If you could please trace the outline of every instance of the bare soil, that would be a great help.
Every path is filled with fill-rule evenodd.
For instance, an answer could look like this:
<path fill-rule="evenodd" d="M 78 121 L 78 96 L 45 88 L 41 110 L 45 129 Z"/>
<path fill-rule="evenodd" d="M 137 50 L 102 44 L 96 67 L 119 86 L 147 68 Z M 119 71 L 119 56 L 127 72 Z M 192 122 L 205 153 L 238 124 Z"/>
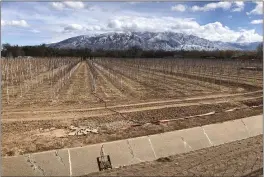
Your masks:
<path fill-rule="evenodd" d="M 241 105 L 240 109 L 232 109 L 237 108 L 237 104 L 224 103 L 226 104 L 209 105 L 173 108 L 167 108 L 156 110 L 146 111 L 124 114 L 115 114 L 107 116 L 100 116 L 87 118 L 77 119 L 51 120 L 23 121 L 15 121 L 2 123 L 2 156 L 9 156 L 42 151 L 65 148 L 82 146 L 92 144 L 109 141 L 153 134 L 176 130 L 188 128 L 237 119 L 250 116 L 262 114 L 262 107 L 249 107 Z M 71 125 L 76 126 L 87 126 L 93 129 L 98 129 L 99 134 L 90 133 L 84 136 L 69 136 Z M 169 122 L 163 123 L 158 121 L 166 119 L 173 120 Z M 208 115 L 206 113 L 214 113 Z"/>
<path fill-rule="evenodd" d="M 1 156 L 10 156 L 28 153 L 79 146 L 158 133 L 182 129 L 262 114 L 262 71 L 243 71 L 238 75 L 235 69 L 231 69 L 229 73 L 222 72 L 217 68 L 210 70 L 212 64 L 208 63 L 204 68 L 187 66 L 183 63 L 179 65 L 174 65 L 171 71 L 165 70 L 173 66 L 164 64 L 163 60 L 154 67 L 154 61 L 147 64 L 141 63 L 140 67 L 133 61 L 111 60 L 99 61 L 93 62 L 83 61 L 69 67 L 68 61 L 52 70 L 43 69 L 38 71 L 32 76 L 29 72 L 23 77 L 18 74 L 11 77 L 20 79 L 12 79 L 8 76 L 11 72 L 5 67 L 3 90 L 2 113 L 2 145 Z M 69 136 L 71 125 L 78 127 L 83 126 L 98 130 L 98 134 L 90 133 L 84 136 Z M 23 68 L 15 67 L 14 73 L 24 73 L 19 70 Z M 41 61 L 44 66 L 46 61 L 34 60 L 36 65 Z M 231 63 L 232 68 L 237 66 Z M 65 82 L 59 82 L 65 78 Z M 24 84 L 27 87 L 19 87 Z M 160 67 L 163 62 L 164 68 Z M 227 62 L 226 66 L 231 65 Z"/>

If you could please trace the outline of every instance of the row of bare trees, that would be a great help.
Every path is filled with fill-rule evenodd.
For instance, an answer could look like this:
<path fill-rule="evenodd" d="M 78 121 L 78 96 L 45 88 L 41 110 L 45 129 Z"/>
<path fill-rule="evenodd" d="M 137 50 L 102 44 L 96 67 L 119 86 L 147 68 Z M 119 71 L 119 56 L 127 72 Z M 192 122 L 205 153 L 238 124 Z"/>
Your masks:
<path fill-rule="evenodd" d="M 203 82 L 208 82 L 214 85 L 217 84 L 220 88 L 223 82 L 230 86 L 235 83 L 238 85 L 240 83 L 244 83 L 254 85 L 262 85 L 262 72 L 256 69 L 263 64 L 259 61 L 251 61 L 247 60 L 243 61 L 235 60 L 229 59 L 231 60 L 199 59 L 176 59 L 178 60 L 170 59 L 109 59 L 103 58 L 101 59 L 97 59 L 94 61 L 107 70 L 110 76 L 120 81 L 119 85 L 122 85 L 122 76 L 128 77 L 139 82 L 143 82 L 150 81 L 157 75 L 161 75 L 165 78 L 162 80 L 170 80 L 171 75 L 182 77 L 187 77 L 191 79 L 199 80 Z M 242 70 L 242 68 L 253 68 L 253 70 L 249 71 Z"/>
<path fill-rule="evenodd" d="M 261 60 L 262 60 L 263 56 L 263 44 L 261 43 L 255 50 L 249 51 L 225 50 L 206 51 L 190 50 L 186 51 L 186 42 L 183 35 L 179 41 L 180 49 L 175 51 L 153 50 L 144 50 L 137 46 L 134 46 L 128 49 L 124 50 L 106 50 L 102 49 L 92 50 L 87 48 L 73 49 L 60 49 L 48 47 L 46 45 L 32 46 L 12 46 L 8 44 L 3 44 L 3 48 L 1 52 L 1 56 L 6 57 L 30 56 L 41 57 L 68 57 L 66 56 L 75 57 L 81 57 L 85 58 L 102 57 L 127 58 L 162 58 L 171 57 L 171 58 L 176 56 L 182 58 L 202 58 L 206 57 L 225 58 L 232 58 L 232 57 L 236 58 L 243 57 L 247 59 L 255 58 Z"/>
<path fill-rule="evenodd" d="M 40 58 L 36 59 L 32 58 L 30 59 L 1 59 L 2 88 L 4 100 L 9 104 L 11 100 L 15 100 L 19 98 L 23 98 L 27 94 L 34 89 L 43 85 L 44 84 L 48 84 L 54 91 L 53 97 L 56 93 L 66 82 L 67 78 L 71 77 L 74 69 L 76 69 L 76 66 L 80 59 L 74 58 Z"/>

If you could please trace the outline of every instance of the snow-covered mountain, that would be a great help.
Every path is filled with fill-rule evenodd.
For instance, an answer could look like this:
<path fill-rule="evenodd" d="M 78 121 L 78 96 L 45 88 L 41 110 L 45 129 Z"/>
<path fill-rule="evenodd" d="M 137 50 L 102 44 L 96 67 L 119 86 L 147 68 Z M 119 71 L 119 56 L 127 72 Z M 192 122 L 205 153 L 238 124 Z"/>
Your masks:
<path fill-rule="evenodd" d="M 144 50 L 164 50 L 168 51 L 185 49 L 183 50 L 204 50 L 208 51 L 217 50 L 255 50 L 257 45 L 259 44 L 258 42 L 252 43 L 231 43 L 216 41 L 210 41 L 196 36 L 179 33 L 169 32 L 160 32 L 156 33 L 152 32 L 128 32 L 124 33 L 109 33 L 92 36 L 88 36 L 84 35 L 70 38 L 57 43 L 49 44 L 46 46 L 57 48 L 69 48 L 73 49 L 82 48 L 98 49 L 113 50 L 117 49 L 122 50 L 137 46 Z"/>

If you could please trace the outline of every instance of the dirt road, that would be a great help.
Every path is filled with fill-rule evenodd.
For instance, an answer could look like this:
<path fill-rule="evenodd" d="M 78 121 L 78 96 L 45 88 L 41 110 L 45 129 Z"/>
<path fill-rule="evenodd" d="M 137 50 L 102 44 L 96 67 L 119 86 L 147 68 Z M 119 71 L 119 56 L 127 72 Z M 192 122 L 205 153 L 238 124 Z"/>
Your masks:
<path fill-rule="evenodd" d="M 234 102 L 249 100 L 262 99 L 262 91 L 255 91 L 253 92 L 234 94 L 226 94 L 210 95 L 202 97 L 197 97 L 181 99 L 163 100 L 152 102 L 129 104 L 109 106 L 105 107 L 106 106 L 101 106 L 92 108 L 80 109 L 65 109 L 61 109 L 51 110 L 53 109 L 45 110 L 19 110 L 21 109 L 15 110 L 2 110 L 2 122 L 18 121 L 47 120 L 74 119 L 78 118 L 103 116 L 116 114 L 117 112 L 122 114 L 127 113 L 139 112 L 146 111 L 162 109 L 167 108 L 173 108 L 190 106 L 201 105 L 206 105 L 223 103 Z M 73 96 L 78 97 L 78 94 Z"/>

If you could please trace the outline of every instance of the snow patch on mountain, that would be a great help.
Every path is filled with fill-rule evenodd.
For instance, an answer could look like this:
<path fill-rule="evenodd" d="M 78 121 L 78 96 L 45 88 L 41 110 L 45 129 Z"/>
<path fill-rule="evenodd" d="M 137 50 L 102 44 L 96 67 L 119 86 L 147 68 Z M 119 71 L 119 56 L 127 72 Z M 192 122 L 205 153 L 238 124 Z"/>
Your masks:
<path fill-rule="evenodd" d="M 135 46 L 139 47 L 144 50 L 163 50 L 167 51 L 178 50 L 203 50 L 207 51 L 220 50 L 255 50 L 259 42 L 251 43 L 241 43 L 243 42 L 232 43 L 217 41 L 210 41 L 193 35 L 189 35 L 181 33 L 167 32 L 156 32 L 158 33 L 150 32 L 125 32 L 123 33 L 108 33 L 91 36 L 85 35 L 73 37 L 62 41 L 57 43 L 49 44 L 47 46 L 58 48 L 69 48 L 73 49 L 84 48 L 96 49 L 115 50 L 123 50 L 128 49 Z"/>

